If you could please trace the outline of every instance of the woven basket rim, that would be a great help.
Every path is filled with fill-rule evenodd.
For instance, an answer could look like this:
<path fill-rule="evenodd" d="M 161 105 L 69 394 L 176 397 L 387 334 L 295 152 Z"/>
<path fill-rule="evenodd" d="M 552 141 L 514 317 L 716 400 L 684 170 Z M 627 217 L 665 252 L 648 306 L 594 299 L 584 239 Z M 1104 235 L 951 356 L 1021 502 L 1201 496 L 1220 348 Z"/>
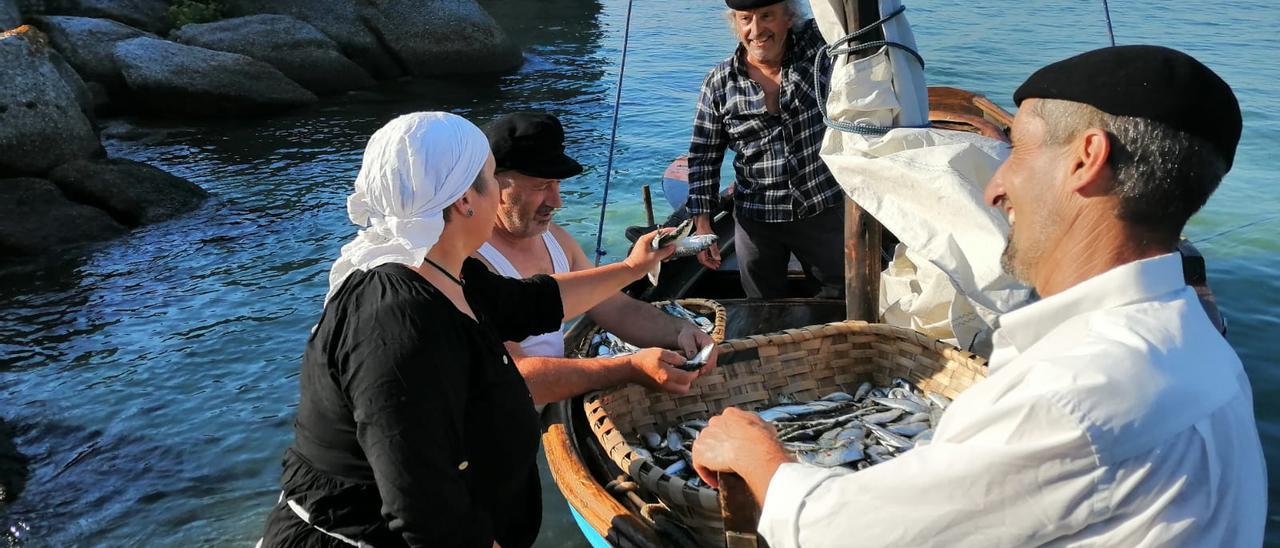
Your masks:
<path fill-rule="evenodd" d="M 654 462 L 637 454 L 625 435 L 635 432 L 624 432 L 611 418 L 604 407 L 607 394 L 627 387 L 615 387 L 610 389 L 593 391 L 584 397 L 584 406 L 590 427 L 609 458 L 647 490 L 656 494 L 670 507 L 685 504 L 685 508 L 671 508 L 686 514 L 685 518 L 706 521 L 719 519 L 718 491 L 705 487 L 694 487 L 679 477 L 667 475 Z M 808 326 L 724 341 L 718 344 L 721 356 L 731 358 L 733 354 L 773 346 L 802 343 L 816 339 L 844 335 L 872 335 L 905 341 L 934 352 L 947 360 L 966 363 L 969 368 L 985 372 L 986 359 L 908 328 L 890 325 L 849 320 Z M 714 523 L 703 524 L 714 527 Z"/>
<path fill-rule="evenodd" d="M 776 344 L 775 339 L 780 336 L 790 336 L 793 342 L 800 342 L 822 337 L 868 331 L 880 335 L 886 335 L 905 340 L 910 340 L 947 356 L 961 358 L 982 367 L 987 366 L 987 360 L 978 355 L 911 329 L 893 325 L 855 320 L 845 320 L 790 329 L 725 341 L 718 345 L 722 352 L 730 350 L 737 351 Z"/>
<path fill-rule="evenodd" d="M 707 309 L 712 316 L 713 328 L 711 335 L 714 342 L 718 344 L 724 341 L 727 319 L 727 315 L 726 308 L 719 302 L 711 299 L 699 298 L 687 298 L 683 299 L 670 299 L 651 302 L 655 307 L 670 303 L 674 303 L 684 307 L 687 309 L 691 307 Z M 696 310 L 690 310 L 696 313 Z"/>

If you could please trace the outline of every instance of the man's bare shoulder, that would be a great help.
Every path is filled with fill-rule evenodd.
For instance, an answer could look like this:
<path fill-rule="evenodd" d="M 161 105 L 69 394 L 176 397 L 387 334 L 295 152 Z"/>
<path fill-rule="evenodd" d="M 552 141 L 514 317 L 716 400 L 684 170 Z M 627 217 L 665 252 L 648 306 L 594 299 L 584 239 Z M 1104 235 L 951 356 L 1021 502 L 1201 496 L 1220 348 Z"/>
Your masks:
<path fill-rule="evenodd" d="M 555 223 L 550 223 L 548 229 L 552 235 L 564 250 L 567 256 L 570 260 L 570 266 L 571 270 L 579 270 L 591 267 L 584 250 L 576 240 L 567 230 Z"/>

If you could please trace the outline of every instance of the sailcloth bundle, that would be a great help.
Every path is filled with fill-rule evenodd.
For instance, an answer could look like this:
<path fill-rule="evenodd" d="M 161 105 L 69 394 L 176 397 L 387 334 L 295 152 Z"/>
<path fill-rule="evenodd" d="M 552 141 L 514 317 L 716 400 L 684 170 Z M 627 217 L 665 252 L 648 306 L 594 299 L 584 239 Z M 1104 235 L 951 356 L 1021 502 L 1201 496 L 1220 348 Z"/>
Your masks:
<path fill-rule="evenodd" d="M 820 154 L 841 186 L 853 200 L 899 238 L 901 244 L 881 278 L 880 313 L 887 323 L 904 326 L 982 353 L 997 316 L 1027 302 L 1032 292 L 1002 271 L 999 259 L 1011 228 L 1004 216 L 983 203 L 983 188 L 1008 154 L 1008 147 L 1001 141 L 975 134 L 928 127 L 928 95 L 915 41 L 899 0 L 879 0 L 880 14 L 892 15 L 882 26 L 885 40 L 905 47 L 884 46 L 862 58 L 840 55 L 822 65 L 832 67 L 826 105 L 828 118 L 843 129 L 827 129 Z M 849 27 L 844 0 L 812 0 L 811 5 L 824 38 L 831 44 L 857 29 Z"/>

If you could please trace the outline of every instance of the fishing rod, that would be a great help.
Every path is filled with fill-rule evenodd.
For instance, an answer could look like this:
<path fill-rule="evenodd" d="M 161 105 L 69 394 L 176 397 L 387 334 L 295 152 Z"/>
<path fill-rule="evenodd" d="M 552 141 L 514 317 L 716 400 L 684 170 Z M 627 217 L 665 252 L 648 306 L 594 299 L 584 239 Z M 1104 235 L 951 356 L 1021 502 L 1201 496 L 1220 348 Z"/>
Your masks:
<path fill-rule="evenodd" d="M 601 259 L 606 253 L 602 247 L 602 240 L 613 165 L 620 106 L 629 40 L 633 0 L 628 0 L 626 17 L 624 27 L 623 44 L 616 90 L 608 157 L 602 201 L 597 231 L 594 265 L 599 267 Z"/>
<path fill-rule="evenodd" d="M 1201 244 L 1225 235 L 1237 232 L 1244 229 L 1276 220 L 1280 218 L 1280 214 L 1273 214 L 1273 215 L 1259 219 L 1228 229 L 1219 232 L 1203 238 L 1194 241 L 1193 244 Z"/>

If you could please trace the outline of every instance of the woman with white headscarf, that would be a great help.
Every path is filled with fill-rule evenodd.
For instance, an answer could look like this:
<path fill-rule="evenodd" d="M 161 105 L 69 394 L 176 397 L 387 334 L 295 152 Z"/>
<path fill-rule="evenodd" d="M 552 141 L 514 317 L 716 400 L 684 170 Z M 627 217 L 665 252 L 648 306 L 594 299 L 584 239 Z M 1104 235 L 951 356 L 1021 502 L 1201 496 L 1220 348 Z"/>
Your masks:
<path fill-rule="evenodd" d="M 634 281 L 672 251 L 650 249 L 652 234 L 641 238 L 625 261 L 593 270 L 516 280 L 495 275 L 470 256 L 490 237 L 500 196 L 492 159 L 484 133 L 463 118 L 445 113 L 416 113 L 394 119 L 370 138 L 348 207 L 352 220 L 365 228 L 345 247 L 332 269 L 325 309 L 305 349 L 300 382 L 302 395 L 295 422 L 295 441 L 284 456 L 283 491 L 267 522 L 264 546 L 529 546 L 536 536 L 541 520 L 540 489 L 535 462 L 540 427 L 528 389 L 502 343 L 557 329 L 563 318 L 577 315 Z"/>

